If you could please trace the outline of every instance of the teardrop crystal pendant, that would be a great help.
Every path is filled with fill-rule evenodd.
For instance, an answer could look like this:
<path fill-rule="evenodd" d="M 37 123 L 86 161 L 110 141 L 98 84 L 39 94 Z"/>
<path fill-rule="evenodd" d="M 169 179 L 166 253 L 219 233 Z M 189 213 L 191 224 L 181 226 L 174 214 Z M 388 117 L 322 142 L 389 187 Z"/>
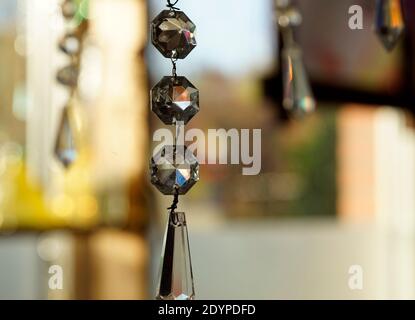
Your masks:
<path fill-rule="evenodd" d="M 377 0 L 376 7 L 375 27 L 375 31 L 385 48 L 389 51 L 395 47 L 404 28 L 404 23 L 401 4 L 401 0 Z"/>
<path fill-rule="evenodd" d="M 150 165 L 151 183 L 158 188 L 159 191 L 166 195 L 173 195 L 177 192 L 181 195 L 185 194 L 199 179 L 199 164 L 196 157 L 193 154 L 186 146 L 178 147 L 171 145 L 166 145 L 150 159 Z"/>
<path fill-rule="evenodd" d="M 294 46 L 282 50 L 282 60 L 283 94 L 283 107 L 295 116 L 302 116 L 313 111 L 315 108 L 315 102 L 309 83 L 306 71 L 302 59 L 301 51 L 298 47 Z"/>
<path fill-rule="evenodd" d="M 191 260 L 186 220 L 184 212 L 170 212 L 164 239 L 164 243 L 162 252 L 160 269 L 158 290 L 156 299 L 163 300 L 193 300 L 195 295 Z"/>
<path fill-rule="evenodd" d="M 76 160 L 78 153 L 75 145 L 75 141 L 72 123 L 70 119 L 70 107 L 66 106 L 62 111 L 61 119 L 58 130 L 54 151 L 55 155 L 65 168 L 67 168 Z"/>

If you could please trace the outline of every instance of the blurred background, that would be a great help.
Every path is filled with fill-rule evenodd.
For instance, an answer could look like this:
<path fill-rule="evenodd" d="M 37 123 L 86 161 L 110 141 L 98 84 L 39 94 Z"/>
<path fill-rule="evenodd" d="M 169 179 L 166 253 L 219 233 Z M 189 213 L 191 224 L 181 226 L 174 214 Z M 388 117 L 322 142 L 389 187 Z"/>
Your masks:
<path fill-rule="evenodd" d="M 258 176 L 243 176 L 239 165 L 202 165 L 200 181 L 180 200 L 179 209 L 187 213 L 196 295 L 196 299 L 415 299 L 415 198 L 414 63 L 415 2 L 403 1 L 406 29 L 397 47 L 388 54 L 372 30 L 376 1 L 295 0 L 304 20 L 296 32 L 317 104 L 316 112 L 301 119 L 289 119 L 282 109 L 279 58 L 279 34 L 275 20 L 274 1 L 222 0 L 198 1 L 180 0 L 178 5 L 197 26 L 197 46 L 186 59 L 178 61 L 178 75 L 184 75 L 200 90 L 201 110 L 186 127 L 203 129 L 262 128 L 262 170 Z M 165 6 L 165 0 L 79 0 L 78 17 L 89 26 L 84 41 L 79 82 L 79 114 L 83 144 L 77 161 L 66 171 L 55 158 L 53 149 L 60 113 L 68 98 L 68 92 L 56 83 L 56 72 L 68 59 L 56 47 L 66 28 L 58 0 L 0 0 L 0 299 L 150 299 L 154 298 L 164 228 L 171 197 L 162 196 L 149 182 L 148 163 L 153 146 L 152 133 L 161 126 L 158 118 L 149 111 L 149 89 L 164 76 L 171 74 L 171 64 L 149 42 L 149 23 Z M 350 30 L 348 9 L 353 3 L 363 6 L 364 30 Z M 49 267 L 60 264 L 63 270 L 63 290 L 53 290 L 48 287 Z M 349 286 L 350 266 L 361 266 L 363 273 L 363 289 L 353 291 Z"/>

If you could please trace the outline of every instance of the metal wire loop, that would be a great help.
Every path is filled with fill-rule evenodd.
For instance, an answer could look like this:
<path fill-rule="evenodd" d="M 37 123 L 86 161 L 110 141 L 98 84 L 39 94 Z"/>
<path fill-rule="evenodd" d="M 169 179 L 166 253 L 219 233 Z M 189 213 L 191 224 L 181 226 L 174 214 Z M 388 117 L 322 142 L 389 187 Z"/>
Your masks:
<path fill-rule="evenodd" d="M 180 10 L 179 8 L 175 6 L 178 2 L 180 0 L 175 0 L 172 4 L 172 1 L 171 0 L 167 0 L 167 3 L 169 4 L 165 5 L 169 8 L 170 8 L 170 10 L 176 11 Z"/>

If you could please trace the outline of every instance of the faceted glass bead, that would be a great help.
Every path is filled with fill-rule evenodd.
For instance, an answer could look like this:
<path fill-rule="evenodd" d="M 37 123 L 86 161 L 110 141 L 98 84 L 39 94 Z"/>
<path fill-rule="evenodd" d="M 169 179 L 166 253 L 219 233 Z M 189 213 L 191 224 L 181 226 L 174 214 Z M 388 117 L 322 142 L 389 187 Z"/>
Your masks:
<path fill-rule="evenodd" d="M 181 76 L 175 77 L 168 77 L 166 76 L 151 89 L 151 110 L 166 124 L 173 124 L 177 121 L 182 121 L 185 125 L 199 110 L 199 92 L 197 88 L 189 82 L 186 78 Z"/>
<path fill-rule="evenodd" d="M 151 27 L 152 43 L 161 53 L 165 58 L 172 58 L 183 59 L 193 50 L 196 45 L 195 32 L 195 26 L 191 20 L 181 11 L 167 10 L 163 10 L 152 22 Z"/>
<path fill-rule="evenodd" d="M 75 87 L 77 85 L 79 70 L 77 66 L 75 65 L 68 65 L 68 66 L 61 68 L 57 73 L 57 80 L 60 84 L 71 87 Z"/>
<path fill-rule="evenodd" d="M 80 40 L 76 35 L 72 34 L 66 34 L 59 42 L 59 49 L 63 52 L 69 55 L 76 55 L 80 53 L 80 51 L 81 45 Z"/>
<path fill-rule="evenodd" d="M 57 158 L 62 164 L 66 169 L 76 160 L 78 153 L 75 144 L 74 134 L 70 115 L 70 111 L 69 107 L 65 107 L 62 111 L 62 113 L 57 135 L 54 152 Z"/>
<path fill-rule="evenodd" d="M 77 11 L 78 7 L 74 0 L 64 0 L 64 1 L 61 6 L 62 14 L 66 19 L 72 19 L 75 15 Z"/>
<path fill-rule="evenodd" d="M 401 0 L 377 0 L 376 14 L 375 23 L 375 31 L 385 48 L 390 51 L 395 47 L 404 28 L 404 23 L 401 5 Z"/>
<path fill-rule="evenodd" d="M 150 165 L 151 181 L 164 195 L 174 195 L 177 189 L 178 194 L 184 194 L 199 180 L 199 165 L 196 158 L 186 146 L 165 146 L 155 155 L 151 158 Z"/>
<path fill-rule="evenodd" d="M 315 101 L 311 91 L 306 72 L 302 59 L 301 50 L 296 47 L 282 49 L 283 95 L 283 107 L 294 115 L 297 116 L 301 116 L 314 110 L 315 108 Z"/>
<path fill-rule="evenodd" d="M 158 289 L 156 299 L 165 300 L 191 300 L 195 297 L 193 278 L 191 259 L 185 213 L 181 212 L 171 212 L 169 216 L 165 234 L 161 260 Z"/>

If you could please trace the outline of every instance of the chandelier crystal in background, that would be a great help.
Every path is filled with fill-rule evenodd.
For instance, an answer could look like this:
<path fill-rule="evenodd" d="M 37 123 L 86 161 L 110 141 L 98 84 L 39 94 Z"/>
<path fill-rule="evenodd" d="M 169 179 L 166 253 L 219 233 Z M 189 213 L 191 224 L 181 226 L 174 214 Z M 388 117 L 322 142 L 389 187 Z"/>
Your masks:
<path fill-rule="evenodd" d="M 65 34 L 63 38 L 59 41 L 59 49 L 64 53 L 68 55 L 76 55 L 80 53 L 81 47 L 80 39 L 74 34 L 68 33 L 70 34 Z"/>
<path fill-rule="evenodd" d="M 66 106 L 62 111 L 61 120 L 58 129 L 54 152 L 56 157 L 62 164 L 66 169 L 77 159 L 78 153 L 76 148 L 74 134 L 70 114 L 70 107 Z"/>
<path fill-rule="evenodd" d="M 79 68 L 75 65 L 71 64 L 62 68 L 57 72 L 57 76 L 56 77 L 58 82 L 64 86 L 75 87 L 77 86 L 78 77 L 79 73 Z"/>
<path fill-rule="evenodd" d="M 163 300 L 193 300 L 195 295 L 191 260 L 185 212 L 170 212 L 165 233 L 161 261 L 158 288 L 156 299 Z"/>
<path fill-rule="evenodd" d="M 179 76 L 176 77 L 172 76 L 167 76 L 162 78 L 162 80 L 153 87 L 151 91 L 151 109 L 160 119 L 165 124 L 174 124 L 178 121 L 182 121 L 185 125 L 199 110 L 199 92 L 197 88 L 188 81 L 185 77 Z"/>
<path fill-rule="evenodd" d="M 305 68 L 303 64 L 301 51 L 298 47 L 294 46 L 282 50 L 282 60 L 283 94 L 283 107 L 288 111 L 295 116 L 302 116 L 315 110 L 315 100 L 312 93 Z"/>
<path fill-rule="evenodd" d="M 76 14 L 78 9 L 78 5 L 76 4 L 74 0 L 64 0 L 64 1 L 61 6 L 62 14 L 66 19 L 73 19 Z"/>
<path fill-rule="evenodd" d="M 390 51 L 395 47 L 404 29 L 404 23 L 402 9 L 401 4 L 401 0 L 377 0 L 376 7 L 375 28 L 375 32 L 385 48 Z"/>
<path fill-rule="evenodd" d="M 195 30 L 195 25 L 182 11 L 168 10 L 163 10 L 152 22 L 151 27 L 152 43 L 160 52 L 164 57 L 169 58 L 183 59 L 196 47 Z"/>
<path fill-rule="evenodd" d="M 150 165 L 151 183 L 157 187 L 159 191 L 165 195 L 173 195 L 177 193 L 181 195 L 186 193 L 199 179 L 199 164 L 195 156 L 184 146 L 177 146 L 169 145 L 164 147 L 151 158 Z"/>

